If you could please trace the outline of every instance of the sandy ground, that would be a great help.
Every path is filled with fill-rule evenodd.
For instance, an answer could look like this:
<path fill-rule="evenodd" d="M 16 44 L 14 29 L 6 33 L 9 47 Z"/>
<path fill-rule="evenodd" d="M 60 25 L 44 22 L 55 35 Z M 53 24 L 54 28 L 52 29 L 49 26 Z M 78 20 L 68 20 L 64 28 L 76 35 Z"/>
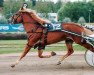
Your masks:
<path fill-rule="evenodd" d="M 72 55 L 70 57 L 63 61 L 61 65 L 56 65 L 58 61 L 61 56 L 62 54 L 63 56 L 62 52 L 56 52 L 57 54 L 56 56 L 49 58 L 42 58 L 42 59 L 37 57 L 37 53 L 31 53 L 33 54 L 29 53 L 15 68 L 11 68 L 10 65 L 14 63 L 18 58 L 18 56 L 21 54 L 6 54 L 0 55 L 0 75 L 94 75 L 94 67 L 89 66 L 85 61 L 84 56 L 84 52 L 80 52 L 79 54 L 79 52 Z M 43 53 L 46 54 L 48 53 Z"/>

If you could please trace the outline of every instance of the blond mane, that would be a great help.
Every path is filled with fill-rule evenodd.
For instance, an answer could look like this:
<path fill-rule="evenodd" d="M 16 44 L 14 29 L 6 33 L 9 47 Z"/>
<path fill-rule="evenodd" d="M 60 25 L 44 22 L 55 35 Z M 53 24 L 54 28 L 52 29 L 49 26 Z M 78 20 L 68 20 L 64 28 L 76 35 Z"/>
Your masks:
<path fill-rule="evenodd" d="M 24 9 L 20 9 L 19 12 L 25 12 L 29 13 L 32 18 L 42 25 L 44 25 L 48 20 L 42 18 L 37 15 L 35 10 L 28 9 L 26 8 L 22 8 Z"/>

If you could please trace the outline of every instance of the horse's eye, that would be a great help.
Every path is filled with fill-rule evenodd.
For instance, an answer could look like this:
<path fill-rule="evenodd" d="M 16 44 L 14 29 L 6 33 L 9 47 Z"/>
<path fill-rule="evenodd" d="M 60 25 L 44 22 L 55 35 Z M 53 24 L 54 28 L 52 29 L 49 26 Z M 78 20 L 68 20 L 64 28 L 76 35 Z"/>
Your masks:
<path fill-rule="evenodd" d="M 19 14 L 14 14 L 17 15 Z"/>

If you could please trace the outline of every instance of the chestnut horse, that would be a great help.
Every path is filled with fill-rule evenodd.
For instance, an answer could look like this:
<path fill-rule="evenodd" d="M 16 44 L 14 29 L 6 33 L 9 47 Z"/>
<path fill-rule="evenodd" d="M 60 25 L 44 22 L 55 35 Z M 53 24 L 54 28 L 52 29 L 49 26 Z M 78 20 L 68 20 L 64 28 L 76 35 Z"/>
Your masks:
<path fill-rule="evenodd" d="M 36 20 L 34 20 L 31 16 L 29 12 L 23 12 L 19 11 L 11 17 L 11 21 L 15 24 L 18 23 L 22 23 L 27 33 L 28 39 L 28 41 L 26 47 L 23 52 L 22 54 L 16 62 L 14 65 L 13 63 L 11 67 L 15 67 L 15 65 L 19 63 L 20 60 L 24 57 L 25 57 L 25 56 L 29 51 L 42 37 L 43 31 L 43 27 L 36 22 Z M 55 43 L 62 41 L 65 41 L 67 48 L 68 49 L 66 54 L 63 56 L 61 58 L 58 63 L 59 64 L 61 64 L 62 61 L 74 52 L 72 45 L 73 43 L 74 42 L 86 48 L 87 49 L 92 50 L 90 51 L 94 52 L 94 48 L 89 44 L 86 42 L 84 38 L 80 36 L 74 35 L 73 34 L 62 31 L 57 31 L 58 30 L 54 31 L 48 31 L 47 37 L 47 41 L 46 45 L 52 44 Z M 85 30 L 88 30 L 74 23 L 61 23 L 62 30 L 66 30 L 70 32 L 76 33 L 77 34 L 82 35 L 82 33 L 87 34 L 87 31 Z M 43 51 L 39 49 L 38 52 L 39 57 L 42 58 L 48 58 L 52 56 L 53 55 L 43 56 L 42 53 Z M 23 10 L 22 8 L 21 10 Z"/>

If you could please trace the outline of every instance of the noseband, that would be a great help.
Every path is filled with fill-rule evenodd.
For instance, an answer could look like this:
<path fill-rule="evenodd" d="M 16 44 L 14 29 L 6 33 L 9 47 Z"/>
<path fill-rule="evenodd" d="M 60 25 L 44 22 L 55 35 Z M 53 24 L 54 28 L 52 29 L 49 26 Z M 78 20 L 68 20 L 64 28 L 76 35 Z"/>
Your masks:
<path fill-rule="evenodd" d="M 22 19 L 22 17 L 21 13 L 19 14 L 14 14 L 12 17 L 12 23 L 17 23 L 17 19 L 21 16 Z M 15 19 L 14 16 L 17 15 L 17 17 Z"/>

